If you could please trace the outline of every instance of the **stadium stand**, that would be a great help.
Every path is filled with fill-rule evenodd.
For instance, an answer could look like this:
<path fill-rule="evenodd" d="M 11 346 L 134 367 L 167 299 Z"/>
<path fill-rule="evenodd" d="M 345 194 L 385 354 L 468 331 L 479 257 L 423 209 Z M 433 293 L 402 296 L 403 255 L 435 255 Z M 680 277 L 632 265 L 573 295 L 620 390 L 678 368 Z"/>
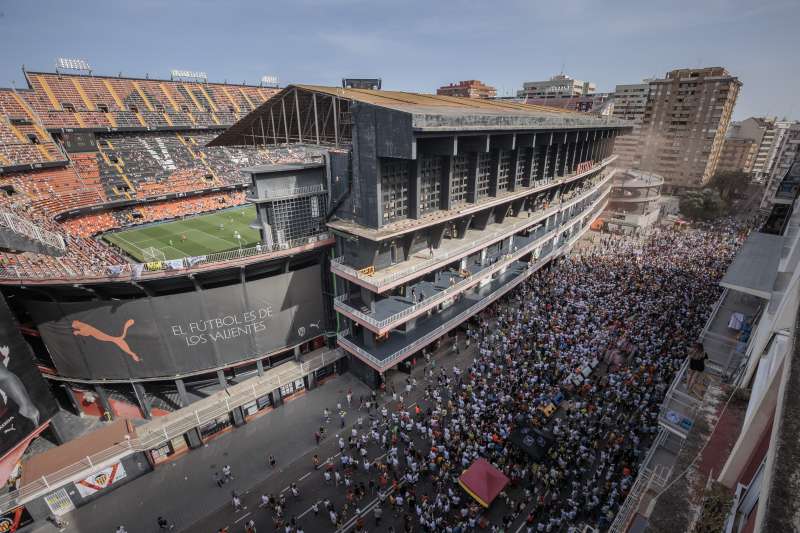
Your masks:
<path fill-rule="evenodd" d="M 25 72 L 31 90 L 19 92 L 49 128 L 131 129 L 192 128 L 212 128 L 229 126 L 276 93 L 276 89 L 252 86 L 114 77 L 108 77 L 32 72 Z"/>
<path fill-rule="evenodd" d="M 56 257 L 30 252 L 0 251 L 0 275 L 24 278 L 61 280 L 106 274 L 110 266 L 127 264 L 130 259 L 98 239 L 98 234 L 135 225 L 181 218 L 194 213 L 209 212 L 246 203 L 241 168 L 261 164 L 306 161 L 315 154 L 298 148 L 237 148 L 205 146 L 223 129 L 232 124 L 274 95 L 278 89 L 241 85 L 35 72 L 25 72 L 28 89 L 0 89 L 0 207 L 7 215 L 63 237 L 66 254 Z M 67 136 L 78 132 L 83 136 L 80 147 L 69 146 Z M 161 196 L 192 192 L 192 196 L 161 200 Z"/>

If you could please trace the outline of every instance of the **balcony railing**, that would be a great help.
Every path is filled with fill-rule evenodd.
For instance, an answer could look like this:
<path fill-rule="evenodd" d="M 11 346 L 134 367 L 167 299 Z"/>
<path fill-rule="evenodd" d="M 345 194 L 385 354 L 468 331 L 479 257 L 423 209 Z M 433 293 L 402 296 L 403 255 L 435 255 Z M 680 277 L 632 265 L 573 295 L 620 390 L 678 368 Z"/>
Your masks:
<path fill-rule="evenodd" d="M 602 190 L 593 192 L 600 197 L 582 211 L 574 216 L 565 224 L 557 228 L 546 230 L 544 234 L 531 242 L 509 254 L 501 255 L 501 260 L 484 270 L 469 276 L 461 281 L 445 289 L 392 315 L 380 320 L 351 306 L 347 305 L 348 294 L 335 297 L 334 308 L 338 311 L 348 313 L 356 317 L 361 321 L 379 330 L 394 324 L 415 313 L 432 307 L 454 295 L 468 288 L 483 279 L 506 267 L 512 262 L 540 246 L 556 232 L 562 233 L 568 230 L 608 196 Z"/>
<path fill-rule="evenodd" d="M 413 266 L 387 275 L 380 275 L 370 274 L 354 268 L 344 263 L 344 256 L 335 257 L 331 262 L 331 270 L 356 278 L 380 289 L 398 280 L 429 268 L 433 265 L 445 262 L 453 261 L 467 255 L 469 250 L 479 246 L 487 246 L 505 238 L 511 234 L 525 229 L 536 224 L 552 215 L 569 208 L 592 194 L 605 185 L 613 176 L 613 171 L 609 173 L 586 191 L 579 193 L 574 197 L 561 201 L 556 205 L 531 213 L 530 218 L 524 220 L 519 225 L 506 228 L 500 230 L 486 231 L 480 238 L 465 242 L 460 248 L 445 252 L 434 250 L 432 257 Z"/>
<path fill-rule="evenodd" d="M 236 408 L 251 402 L 286 384 L 296 380 L 334 362 L 343 357 L 343 353 L 338 349 L 322 353 L 297 366 L 284 372 L 252 379 L 218 393 L 215 401 L 203 407 L 197 408 L 190 406 L 164 416 L 137 428 L 137 437 L 113 445 L 106 449 L 86 457 L 75 463 L 24 485 L 19 489 L 0 496 L 0 512 L 5 513 L 12 509 L 69 483 L 83 478 L 99 469 L 104 468 L 134 453 L 145 452 L 162 447 L 174 438 L 214 420 Z"/>
<path fill-rule="evenodd" d="M 348 351 L 357 355 L 379 371 L 383 371 L 389 368 L 402 359 L 426 346 L 483 309 L 526 279 L 549 261 L 571 247 L 589 228 L 593 220 L 591 220 L 581 229 L 559 243 L 561 235 L 548 237 L 556 242 L 555 246 L 545 243 L 542 249 L 542 256 L 510 282 L 504 285 L 487 297 L 481 300 L 423 336 L 380 360 L 345 337 L 348 333 L 341 332 L 337 335 L 339 344 Z M 595 206 L 593 213 L 576 217 L 576 221 L 588 216 L 599 215 L 606 203 L 601 202 Z M 567 230 L 560 228 L 559 234 Z"/>

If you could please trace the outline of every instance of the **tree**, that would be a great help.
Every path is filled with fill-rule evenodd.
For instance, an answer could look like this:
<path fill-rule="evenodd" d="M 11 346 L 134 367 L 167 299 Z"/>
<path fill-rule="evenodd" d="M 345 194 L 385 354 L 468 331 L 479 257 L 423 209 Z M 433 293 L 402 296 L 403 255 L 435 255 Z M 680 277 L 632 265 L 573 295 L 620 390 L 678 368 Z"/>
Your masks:
<path fill-rule="evenodd" d="M 727 202 L 730 202 L 734 196 L 741 194 L 746 191 L 751 180 L 748 174 L 740 170 L 734 171 L 724 171 L 716 173 L 710 182 L 709 187 L 717 191 L 722 199 Z"/>
<path fill-rule="evenodd" d="M 702 190 L 691 190 L 684 193 L 680 198 L 680 210 L 683 215 L 691 219 L 709 220 L 717 217 L 724 212 L 725 204 L 717 191 L 710 189 L 704 189 Z"/>

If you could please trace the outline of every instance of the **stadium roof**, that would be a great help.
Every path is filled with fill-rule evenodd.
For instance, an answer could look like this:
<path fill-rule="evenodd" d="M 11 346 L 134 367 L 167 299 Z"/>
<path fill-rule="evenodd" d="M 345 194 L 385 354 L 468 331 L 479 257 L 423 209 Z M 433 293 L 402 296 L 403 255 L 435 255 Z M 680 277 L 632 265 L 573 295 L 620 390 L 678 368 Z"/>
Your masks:
<path fill-rule="evenodd" d="M 339 144 L 350 141 L 350 104 L 364 104 L 410 116 L 411 127 L 418 132 L 453 132 L 574 129 L 593 128 L 631 128 L 627 123 L 618 120 L 562 109 L 505 100 L 477 99 L 407 92 L 360 89 L 306 85 L 290 85 L 257 108 L 211 142 L 210 146 L 315 142 L 319 144 Z"/>

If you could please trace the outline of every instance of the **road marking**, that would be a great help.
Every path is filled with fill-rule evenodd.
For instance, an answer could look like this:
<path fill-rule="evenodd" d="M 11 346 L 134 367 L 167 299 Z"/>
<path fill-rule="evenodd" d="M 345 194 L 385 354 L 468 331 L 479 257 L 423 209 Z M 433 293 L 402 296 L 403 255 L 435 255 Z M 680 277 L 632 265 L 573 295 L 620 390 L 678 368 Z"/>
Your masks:
<path fill-rule="evenodd" d="M 310 507 L 298 516 L 298 519 L 301 519 L 307 514 L 311 511 L 313 510 L 313 505 Z M 320 502 L 321 501 L 316 501 L 318 502 L 314 502 L 318 505 Z"/>
<path fill-rule="evenodd" d="M 252 513 L 248 512 L 239 518 L 234 521 L 234 523 L 237 523 L 244 519 Z"/>
<path fill-rule="evenodd" d="M 307 473 L 298 479 L 298 481 L 302 481 L 311 475 L 311 472 L 309 472 Z"/>

